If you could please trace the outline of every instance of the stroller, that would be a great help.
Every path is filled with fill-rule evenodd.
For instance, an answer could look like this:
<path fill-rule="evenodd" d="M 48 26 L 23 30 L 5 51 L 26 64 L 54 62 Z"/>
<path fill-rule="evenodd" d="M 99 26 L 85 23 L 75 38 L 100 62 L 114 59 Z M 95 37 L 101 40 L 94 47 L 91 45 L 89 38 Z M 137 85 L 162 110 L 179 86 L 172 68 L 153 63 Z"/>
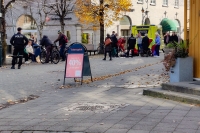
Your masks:
<path fill-rule="evenodd" d="M 141 57 L 146 57 L 153 56 L 153 52 L 155 51 L 155 44 L 153 39 L 149 39 L 149 44 L 147 49 L 145 51 L 142 47 L 140 54 Z"/>

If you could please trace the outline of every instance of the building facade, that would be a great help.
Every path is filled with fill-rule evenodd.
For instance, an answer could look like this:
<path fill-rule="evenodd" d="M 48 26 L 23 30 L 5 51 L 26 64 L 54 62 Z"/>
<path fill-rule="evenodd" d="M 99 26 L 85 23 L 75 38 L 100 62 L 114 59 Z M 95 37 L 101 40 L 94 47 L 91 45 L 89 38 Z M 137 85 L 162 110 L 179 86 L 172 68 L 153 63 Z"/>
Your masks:
<path fill-rule="evenodd" d="M 132 0 L 133 4 L 132 8 L 131 8 L 130 12 L 126 12 L 120 21 L 116 22 L 113 26 L 105 28 L 105 33 L 112 33 L 112 31 L 116 31 L 120 36 L 130 36 L 131 30 L 132 25 L 159 25 L 161 21 L 165 18 L 169 19 L 173 21 L 177 24 L 177 31 L 183 38 L 184 26 L 184 13 L 183 15 L 184 7 L 184 0 Z M 19 3 L 15 3 L 7 13 L 6 15 L 7 27 L 7 41 L 8 45 L 11 37 L 16 31 L 16 27 L 20 26 L 24 29 L 23 32 L 25 35 L 34 34 L 37 38 L 39 44 L 40 37 L 37 26 L 40 22 L 40 18 L 36 9 L 31 12 L 27 5 L 23 5 Z M 74 16 L 73 12 L 69 12 L 66 17 L 65 22 L 65 33 L 70 39 L 70 43 L 77 42 L 81 42 L 85 44 L 94 44 L 95 48 L 97 48 L 99 44 L 99 37 L 100 35 L 99 30 L 95 30 L 89 26 L 84 26 L 79 23 L 77 18 Z M 44 27 L 43 32 L 42 30 L 43 35 L 48 35 L 53 42 L 58 36 L 57 31 L 61 29 L 59 18 L 54 14 L 48 15 L 49 20 Z M 45 19 L 47 18 L 42 18 Z"/>
<path fill-rule="evenodd" d="M 184 0 L 132 0 L 133 3 L 132 12 L 126 12 L 122 20 L 118 22 L 116 22 L 113 26 L 108 28 L 106 31 L 106 33 L 112 33 L 110 32 L 115 31 L 121 36 L 130 36 L 131 30 L 131 26 L 134 25 L 160 25 L 161 21 L 166 18 L 172 20 L 177 26 L 177 30 L 176 32 L 182 37 L 183 37 L 184 27 L 184 15 L 183 10 L 184 12 Z"/>

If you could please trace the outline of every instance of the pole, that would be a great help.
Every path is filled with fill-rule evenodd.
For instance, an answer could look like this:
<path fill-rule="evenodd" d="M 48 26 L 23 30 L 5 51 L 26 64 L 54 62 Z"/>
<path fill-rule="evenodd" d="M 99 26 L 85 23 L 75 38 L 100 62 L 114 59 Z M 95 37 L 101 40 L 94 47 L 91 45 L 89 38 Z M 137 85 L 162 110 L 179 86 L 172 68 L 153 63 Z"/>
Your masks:
<path fill-rule="evenodd" d="M 188 6 L 187 0 L 184 0 L 184 40 L 187 40 L 187 4 Z"/>
<path fill-rule="evenodd" d="M 1 8 L 2 4 L 1 6 L 2 2 L 1 0 L 0 1 L 0 68 L 2 65 L 2 40 L 1 42 L 2 38 L 2 33 L 1 28 L 2 30 L 2 22 L 1 24 L 2 14 Z"/>
<path fill-rule="evenodd" d="M 144 17 L 142 12 L 142 26 L 143 24 L 143 17 Z"/>

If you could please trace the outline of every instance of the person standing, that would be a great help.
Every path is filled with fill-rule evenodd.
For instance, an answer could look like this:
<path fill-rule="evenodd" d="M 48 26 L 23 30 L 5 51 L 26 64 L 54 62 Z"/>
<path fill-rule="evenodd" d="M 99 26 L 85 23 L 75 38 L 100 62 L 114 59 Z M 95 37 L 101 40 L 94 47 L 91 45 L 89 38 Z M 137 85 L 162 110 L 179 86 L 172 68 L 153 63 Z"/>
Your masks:
<path fill-rule="evenodd" d="M 174 31 L 170 37 L 170 42 L 175 43 L 173 44 L 178 43 L 178 37 Z"/>
<path fill-rule="evenodd" d="M 40 44 L 41 46 L 45 46 L 45 47 L 47 51 L 46 59 L 45 63 L 49 63 L 49 59 L 51 52 L 53 43 L 51 41 L 48 37 L 49 36 L 44 35 L 42 39 Z"/>
<path fill-rule="evenodd" d="M 59 41 L 60 51 L 60 56 L 62 57 L 62 61 L 65 61 L 65 55 L 63 55 L 64 53 L 64 51 L 66 47 L 66 41 L 65 40 L 66 36 L 59 30 L 58 32 L 59 36 L 58 37 L 54 42 L 55 43 Z"/>
<path fill-rule="evenodd" d="M 112 48 L 112 41 L 110 35 L 111 34 L 107 34 L 107 38 L 106 36 L 105 40 L 104 44 L 105 42 L 105 46 L 104 59 L 102 60 L 106 60 L 106 56 L 108 52 L 109 53 L 110 61 L 112 60 L 111 52 Z"/>
<path fill-rule="evenodd" d="M 144 52 L 147 53 L 149 44 L 149 39 L 147 34 L 145 34 L 145 36 L 142 40 L 142 44 L 143 54 Z"/>
<path fill-rule="evenodd" d="M 112 44 L 112 49 L 115 51 L 116 50 L 116 52 L 114 56 L 114 57 L 118 57 L 118 47 L 117 43 L 118 45 L 118 40 L 116 36 L 115 31 L 113 31 L 111 36 Z M 114 50 L 114 49 L 115 49 L 115 50 Z"/>
<path fill-rule="evenodd" d="M 17 55 L 20 55 L 18 65 L 18 69 L 21 69 L 23 54 L 24 56 L 24 49 L 27 44 L 28 44 L 28 40 L 26 36 L 22 35 L 21 32 L 22 28 L 20 27 L 17 28 L 18 33 L 13 35 L 10 41 L 11 45 L 15 46 L 14 47 L 13 56 L 12 62 L 12 66 L 11 69 L 15 69 L 15 65 L 17 57 Z"/>
<path fill-rule="evenodd" d="M 127 53 L 127 57 L 129 57 L 129 53 L 131 49 L 131 55 L 133 58 L 134 54 L 134 50 L 136 42 L 136 39 L 133 35 L 132 33 L 130 38 L 129 38 L 127 43 L 128 47 Z"/>
<path fill-rule="evenodd" d="M 164 37 L 164 43 L 166 47 L 167 45 L 170 41 L 170 37 L 169 32 L 167 32 Z"/>
<path fill-rule="evenodd" d="M 137 40 L 138 53 L 140 53 L 140 51 L 142 47 L 142 38 L 141 33 L 138 33 Z"/>
<path fill-rule="evenodd" d="M 155 45 L 156 43 L 155 49 L 156 55 L 159 56 L 160 44 L 161 44 L 160 39 L 160 37 L 158 33 L 156 33 Z"/>

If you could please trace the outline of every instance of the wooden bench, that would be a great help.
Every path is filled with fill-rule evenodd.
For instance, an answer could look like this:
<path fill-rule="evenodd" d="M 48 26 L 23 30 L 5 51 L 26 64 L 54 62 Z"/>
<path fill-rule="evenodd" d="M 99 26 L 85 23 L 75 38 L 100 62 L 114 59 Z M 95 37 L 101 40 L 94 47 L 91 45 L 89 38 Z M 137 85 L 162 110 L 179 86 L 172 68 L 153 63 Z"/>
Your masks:
<path fill-rule="evenodd" d="M 87 52 L 91 53 L 89 55 L 91 56 L 92 51 L 93 52 L 95 56 L 95 53 L 99 50 L 96 49 L 95 51 L 94 46 L 93 44 L 87 44 L 83 45 L 87 48 Z"/>

